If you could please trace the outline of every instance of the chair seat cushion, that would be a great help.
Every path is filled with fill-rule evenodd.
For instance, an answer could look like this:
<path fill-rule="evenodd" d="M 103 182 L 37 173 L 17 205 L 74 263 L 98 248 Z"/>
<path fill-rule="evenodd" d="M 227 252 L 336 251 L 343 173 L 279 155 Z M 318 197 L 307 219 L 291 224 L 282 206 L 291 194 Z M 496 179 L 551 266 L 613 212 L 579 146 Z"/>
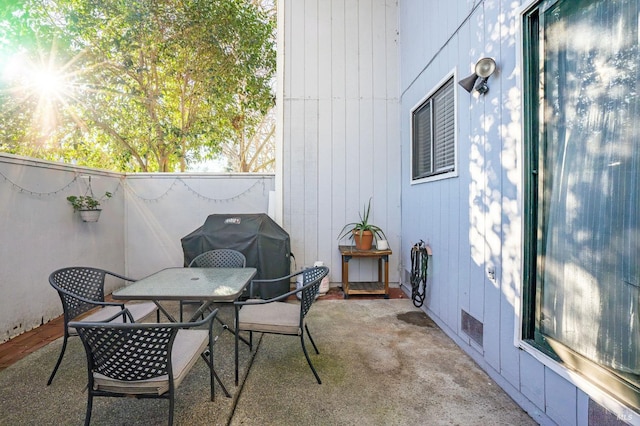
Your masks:
<path fill-rule="evenodd" d="M 196 362 L 199 356 L 208 346 L 209 338 L 209 334 L 208 330 L 199 330 L 189 329 L 187 330 L 179 330 L 176 335 L 172 350 L 172 360 L 174 380 L 174 384 L 176 388 L 178 387 L 188 372 Z M 169 390 L 169 383 L 168 374 L 150 379 L 134 381 L 125 381 L 113 379 L 99 373 L 94 373 L 94 389 L 97 390 L 117 393 L 134 395 L 145 394 L 154 394 L 161 395 Z"/>
<path fill-rule="evenodd" d="M 139 321 L 157 310 L 157 306 L 152 302 L 143 302 L 141 303 L 128 303 L 124 305 L 130 312 L 133 317 L 135 322 L 139 322 Z M 107 306 L 105 307 L 96 309 L 85 316 L 80 317 L 79 320 L 87 322 L 99 322 L 104 321 L 122 310 L 119 306 Z M 117 317 L 112 322 L 121 323 L 123 319 L 121 317 Z M 69 332 L 72 334 L 76 334 L 75 329 L 69 327 Z"/>
<path fill-rule="evenodd" d="M 239 330 L 292 335 L 300 335 L 302 331 L 300 327 L 300 305 L 296 303 L 277 302 L 252 305 L 245 305 L 239 311 Z"/>

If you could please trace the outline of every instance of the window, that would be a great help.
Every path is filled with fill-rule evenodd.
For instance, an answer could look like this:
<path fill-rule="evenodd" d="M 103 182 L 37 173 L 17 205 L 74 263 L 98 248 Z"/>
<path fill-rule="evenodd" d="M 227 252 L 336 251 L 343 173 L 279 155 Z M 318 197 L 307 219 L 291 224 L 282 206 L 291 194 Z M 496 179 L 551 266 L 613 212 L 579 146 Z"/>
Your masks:
<path fill-rule="evenodd" d="M 455 171 L 455 111 L 453 77 L 449 77 L 446 82 L 411 111 L 412 169 L 412 181 Z"/>
<path fill-rule="evenodd" d="M 595 383 L 628 405 L 640 408 L 640 143 L 640 66 L 638 21 L 640 14 L 640 0 L 560 0 L 540 2 L 524 15 L 525 173 L 525 275 L 523 307 L 523 337 L 536 347 Z"/>

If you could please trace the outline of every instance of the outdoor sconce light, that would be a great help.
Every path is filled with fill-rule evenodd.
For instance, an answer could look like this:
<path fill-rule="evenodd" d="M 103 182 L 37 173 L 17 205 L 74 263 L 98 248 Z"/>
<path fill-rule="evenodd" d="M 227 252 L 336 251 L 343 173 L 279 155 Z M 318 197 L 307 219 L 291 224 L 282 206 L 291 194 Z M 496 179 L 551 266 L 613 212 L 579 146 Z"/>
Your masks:
<path fill-rule="evenodd" d="M 486 57 L 478 60 L 476 64 L 474 73 L 464 79 L 459 81 L 459 85 L 463 87 L 467 92 L 471 93 L 475 86 L 475 90 L 481 94 L 486 94 L 489 89 L 487 82 L 489 77 L 494 73 L 497 67 L 495 61 L 491 58 Z M 476 82 L 479 77 L 480 79 L 476 85 Z"/>

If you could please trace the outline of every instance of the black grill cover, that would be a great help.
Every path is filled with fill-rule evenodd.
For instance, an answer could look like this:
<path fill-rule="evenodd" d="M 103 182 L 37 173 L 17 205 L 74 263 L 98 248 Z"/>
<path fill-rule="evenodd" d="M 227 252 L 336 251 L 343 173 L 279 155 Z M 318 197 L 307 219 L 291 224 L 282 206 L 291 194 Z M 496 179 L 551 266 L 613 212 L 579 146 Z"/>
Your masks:
<path fill-rule="evenodd" d="M 243 253 L 247 261 L 247 266 L 257 268 L 256 279 L 267 279 L 283 277 L 290 274 L 290 235 L 266 214 L 215 214 L 209 216 L 203 225 L 181 239 L 184 256 L 184 265 L 188 266 L 196 256 L 206 251 L 223 248 L 235 249 Z M 262 298 L 276 297 L 289 291 L 291 286 L 287 279 L 273 285 L 260 287 L 259 291 Z"/>

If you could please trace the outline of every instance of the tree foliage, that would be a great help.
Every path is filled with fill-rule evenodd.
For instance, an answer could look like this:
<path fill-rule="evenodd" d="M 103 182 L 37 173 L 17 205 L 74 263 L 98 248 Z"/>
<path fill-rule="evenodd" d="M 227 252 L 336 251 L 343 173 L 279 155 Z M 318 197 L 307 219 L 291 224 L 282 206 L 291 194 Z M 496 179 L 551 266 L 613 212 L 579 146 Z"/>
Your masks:
<path fill-rule="evenodd" d="M 13 17 L 13 26 L 29 28 L 33 40 L 40 42 L 16 51 L 32 69 L 45 68 L 55 75 L 48 88 L 38 87 L 31 82 L 21 82 L 27 75 L 18 75 L 0 91 L 1 112 L 0 148 L 6 151 L 127 171 L 184 171 L 190 163 L 213 157 L 220 152 L 222 146 L 237 145 L 243 135 L 256 133 L 251 130 L 273 106 L 272 83 L 275 67 L 274 17 L 252 1 L 243 0 L 24 0 L 18 26 Z M 6 39 L 16 39 L 15 34 L 7 34 Z"/>

